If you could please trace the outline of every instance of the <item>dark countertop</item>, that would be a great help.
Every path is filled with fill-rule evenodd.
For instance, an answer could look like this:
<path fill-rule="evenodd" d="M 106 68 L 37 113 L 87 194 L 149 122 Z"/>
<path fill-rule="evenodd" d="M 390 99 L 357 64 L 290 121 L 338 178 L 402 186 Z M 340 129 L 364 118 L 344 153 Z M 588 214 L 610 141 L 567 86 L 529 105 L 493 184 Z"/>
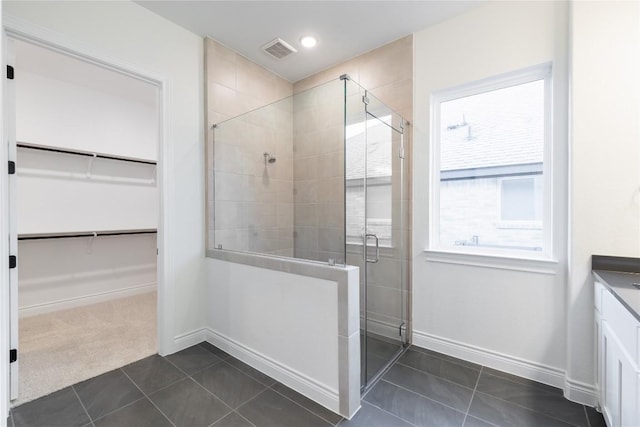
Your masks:
<path fill-rule="evenodd" d="M 612 271 L 598 269 L 593 271 L 594 277 L 606 287 L 631 313 L 640 322 L 640 288 L 633 287 L 632 283 L 640 283 L 640 273 Z"/>

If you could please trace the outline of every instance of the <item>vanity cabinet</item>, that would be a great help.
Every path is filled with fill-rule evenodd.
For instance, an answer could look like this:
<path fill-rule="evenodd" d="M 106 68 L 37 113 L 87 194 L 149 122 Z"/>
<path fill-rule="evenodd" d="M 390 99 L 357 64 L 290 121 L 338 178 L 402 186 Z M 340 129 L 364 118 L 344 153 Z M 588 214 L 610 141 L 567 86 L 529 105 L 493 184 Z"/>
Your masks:
<path fill-rule="evenodd" d="M 596 352 L 596 386 L 598 401 L 608 427 L 635 427 L 640 426 L 640 362 L 639 358 L 640 348 L 640 322 L 616 298 L 603 284 L 595 282 L 595 326 L 597 347 Z"/>

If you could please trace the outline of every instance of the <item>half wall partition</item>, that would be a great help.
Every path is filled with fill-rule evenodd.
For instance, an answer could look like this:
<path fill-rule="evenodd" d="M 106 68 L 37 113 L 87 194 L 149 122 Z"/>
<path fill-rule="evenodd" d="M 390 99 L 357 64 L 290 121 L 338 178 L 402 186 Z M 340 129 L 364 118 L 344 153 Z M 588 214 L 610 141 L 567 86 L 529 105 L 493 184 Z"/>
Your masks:
<path fill-rule="evenodd" d="M 361 384 L 363 388 L 370 384 L 401 351 L 407 341 L 409 230 L 407 171 L 404 164 L 405 120 L 347 76 L 342 77 L 215 125 L 213 135 L 213 199 L 208 205 L 214 217 L 213 230 L 209 230 L 208 249 L 246 252 L 293 258 L 332 265 L 354 265 L 360 268 Z"/>

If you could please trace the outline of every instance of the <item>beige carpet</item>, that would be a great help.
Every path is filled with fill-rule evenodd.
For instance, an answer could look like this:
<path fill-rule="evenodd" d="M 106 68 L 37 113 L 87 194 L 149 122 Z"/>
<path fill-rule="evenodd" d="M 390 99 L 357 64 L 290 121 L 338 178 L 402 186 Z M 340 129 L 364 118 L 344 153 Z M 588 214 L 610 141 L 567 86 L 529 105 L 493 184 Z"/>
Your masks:
<path fill-rule="evenodd" d="M 12 402 L 13 407 L 79 382 L 96 376 L 153 354 L 157 352 L 157 316 L 156 291 L 121 299 L 20 319 L 19 326 L 19 398 Z"/>

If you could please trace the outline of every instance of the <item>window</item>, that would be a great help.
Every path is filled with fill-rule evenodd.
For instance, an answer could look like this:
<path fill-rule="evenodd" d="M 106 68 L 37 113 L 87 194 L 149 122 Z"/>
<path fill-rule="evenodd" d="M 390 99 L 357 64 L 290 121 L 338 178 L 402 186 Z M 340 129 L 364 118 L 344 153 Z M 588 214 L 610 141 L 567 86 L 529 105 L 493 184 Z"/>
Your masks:
<path fill-rule="evenodd" d="M 433 119 L 432 172 L 432 224 L 430 249 L 511 256 L 542 255 L 550 254 L 550 188 L 547 155 L 550 151 L 550 95 L 550 66 L 544 66 L 434 94 L 432 102 Z"/>

